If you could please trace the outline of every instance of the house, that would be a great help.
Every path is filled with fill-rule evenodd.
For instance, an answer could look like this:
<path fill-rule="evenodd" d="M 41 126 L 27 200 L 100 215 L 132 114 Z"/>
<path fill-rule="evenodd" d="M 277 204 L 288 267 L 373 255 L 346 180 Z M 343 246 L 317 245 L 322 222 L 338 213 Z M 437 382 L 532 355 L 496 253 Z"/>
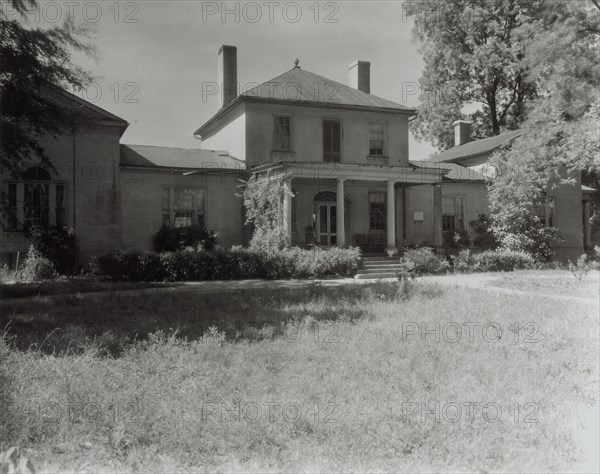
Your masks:
<path fill-rule="evenodd" d="M 218 52 L 219 77 L 222 82 L 220 110 L 194 133 L 207 148 L 226 149 L 244 161 L 248 170 L 263 173 L 285 173 L 289 178 L 287 184 L 294 197 L 284 202 L 284 219 L 288 241 L 296 245 L 360 245 L 365 252 L 397 254 L 399 243 L 405 240 L 441 247 L 442 243 L 442 183 L 459 185 L 446 190 L 452 194 L 476 181 L 480 186 L 485 182 L 483 177 L 459 165 L 452 176 L 448 166 L 430 166 L 409 161 L 408 136 L 408 122 L 416 111 L 370 93 L 370 63 L 360 60 L 349 66 L 349 85 L 342 84 L 302 69 L 297 60 L 292 68 L 281 75 L 238 95 L 237 62 L 237 48 L 223 45 Z M 458 196 L 451 194 L 458 206 L 464 205 Z"/>
<path fill-rule="evenodd" d="M 555 227 L 561 232 L 562 240 L 553 245 L 557 260 L 564 261 L 570 260 L 574 261 L 587 249 L 591 249 L 590 230 L 589 201 L 594 190 L 581 185 L 581 175 L 575 172 L 572 177 L 575 181 L 575 185 L 558 185 L 548 193 L 545 205 L 538 207 L 535 211 L 540 219 L 545 222 L 547 226 Z M 440 164 L 454 164 L 462 166 L 487 177 L 493 177 L 495 171 L 489 164 L 491 156 L 502 147 L 506 147 L 523 134 L 522 130 L 511 131 L 487 138 L 478 140 L 471 140 L 471 123 L 466 121 L 458 121 L 454 123 L 455 133 L 455 146 L 436 155 L 431 159 Z M 490 214 L 486 209 L 485 214 Z"/>
<path fill-rule="evenodd" d="M 295 245 L 360 246 L 365 253 L 397 254 L 402 242 L 442 247 L 445 236 L 462 230 L 472 232 L 468 223 L 489 212 L 485 174 L 480 161 L 518 133 L 470 142 L 466 123 L 456 122 L 457 146 L 437 156 L 435 162 L 409 160 L 409 122 L 415 110 L 370 93 L 370 62 L 356 61 L 349 66 L 349 83 L 341 84 L 303 69 L 297 59 L 289 70 L 273 79 L 239 94 L 236 46 L 222 46 L 217 53 L 220 88 L 218 111 L 194 132 L 201 146 L 197 150 L 120 144 L 127 122 L 67 92 L 60 92 L 64 103 L 87 110 L 91 119 L 72 133 L 41 141 L 55 169 L 43 169 L 33 162 L 20 181 L 2 175 L 13 217 L 3 225 L 1 249 L 3 262 L 14 263 L 17 255 L 27 249 L 28 242 L 17 229 L 27 223 L 72 226 L 79 238 L 82 262 L 117 248 L 151 250 L 153 237 L 162 225 L 179 226 L 198 224 L 216 231 L 223 246 L 248 243 L 252 232 L 245 224 L 239 185 L 248 173 L 283 174 L 292 196 L 283 202 L 283 218 L 288 242 Z M 560 252 L 571 257 L 583 252 L 581 193 L 566 191 L 557 198 L 550 223 L 565 230 L 570 238 Z"/>

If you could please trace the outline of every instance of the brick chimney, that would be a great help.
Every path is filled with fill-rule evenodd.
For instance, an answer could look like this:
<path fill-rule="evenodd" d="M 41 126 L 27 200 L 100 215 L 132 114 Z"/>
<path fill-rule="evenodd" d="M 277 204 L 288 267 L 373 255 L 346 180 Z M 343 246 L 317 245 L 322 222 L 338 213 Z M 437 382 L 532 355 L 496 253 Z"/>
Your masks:
<path fill-rule="evenodd" d="M 349 85 L 354 88 L 366 93 L 370 93 L 370 62 L 363 61 L 357 60 L 350 65 L 348 69 L 350 73 L 349 80 Z"/>
<path fill-rule="evenodd" d="M 471 141 L 471 130 L 472 122 L 462 120 L 458 120 L 453 123 L 455 139 L 455 146 L 459 146 Z"/>
<path fill-rule="evenodd" d="M 220 88 L 219 95 L 219 109 L 227 105 L 237 97 L 237 47 L 228 45 L 222 45 L 218 51 L 218 83 Z"/>

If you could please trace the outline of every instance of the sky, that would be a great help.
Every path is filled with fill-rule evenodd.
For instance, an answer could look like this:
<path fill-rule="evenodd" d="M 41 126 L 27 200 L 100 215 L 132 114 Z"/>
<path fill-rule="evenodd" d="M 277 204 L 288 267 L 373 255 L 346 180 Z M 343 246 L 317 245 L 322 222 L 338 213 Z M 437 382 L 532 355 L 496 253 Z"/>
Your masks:
<path fill-rule="evenodd" d="M 302 68 L 347 85 L 349 64 L 358 59 L 371 62 L 371 93 L 407 106 L 418 106 L 418 80 L 424 65 L 417 40 L 413 39 L 411 18 L 404 17 L 405 1 L 320 1 L 209 2 L 203 1 L 155 0 L 129 1 L 41 1 L 37 11 L 26 14 L 27 23 L 45 25 L 61 22 L 70 12 L 76 23 L 85 25 L 97 50 L 97 59 L 77 54 L 74 62 L 91 71 L 96 78 L 94 83 L 82 96 L 97 105 L 128 121 L 130 125 L 121 143 L 196 148 L 201 146 L 192 133 L 217 111 L 217 98 L 204 93 L 208 84 L 217 83 L 217 50 L 223 43 L 238 47 L 238 79 L 241 85 L 265 82 L 290 69 L 297 57 Z M 427 143 L 417 143 L 411 135 L 410 158 L 415 160 L 427 158 L 435 149 Z"/>

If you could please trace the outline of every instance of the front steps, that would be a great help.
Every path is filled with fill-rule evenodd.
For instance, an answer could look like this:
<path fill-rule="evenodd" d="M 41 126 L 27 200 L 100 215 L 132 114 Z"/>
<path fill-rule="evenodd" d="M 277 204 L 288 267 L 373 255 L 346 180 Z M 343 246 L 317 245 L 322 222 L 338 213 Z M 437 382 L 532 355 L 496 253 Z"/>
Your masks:
<path fill-rule="evenodd" d="M 369 279 L 392 278 L 396 278 L 396 272 L 401 269 L 399 258 L 398 256 L 393 257 L 381 256 L 371 256 L 367 257 L 363 257 L 358 271 L 354 278 L 358 280 Z"/>

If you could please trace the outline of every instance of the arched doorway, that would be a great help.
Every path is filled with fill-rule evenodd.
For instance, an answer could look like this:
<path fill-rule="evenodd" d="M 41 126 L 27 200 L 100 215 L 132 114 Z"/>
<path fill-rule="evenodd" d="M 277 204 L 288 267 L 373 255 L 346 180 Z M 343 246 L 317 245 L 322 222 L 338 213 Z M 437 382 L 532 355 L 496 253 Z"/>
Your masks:
<path fill-rule="evenodd" d="M 336 192 L 330 191 L 320 191 L 313 197 L 313 225 L 316 235 L 316 244 L 324 246 L 333 246 L 337 245 L 338 239 L 338 233 L 340 230 L 337 225 L 337 209 Z M 348 197 L 344 195 L 345 225 L 344 233 L 350 228 L 350 201 Z"/>

